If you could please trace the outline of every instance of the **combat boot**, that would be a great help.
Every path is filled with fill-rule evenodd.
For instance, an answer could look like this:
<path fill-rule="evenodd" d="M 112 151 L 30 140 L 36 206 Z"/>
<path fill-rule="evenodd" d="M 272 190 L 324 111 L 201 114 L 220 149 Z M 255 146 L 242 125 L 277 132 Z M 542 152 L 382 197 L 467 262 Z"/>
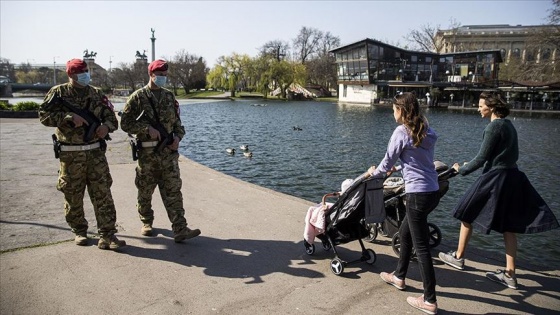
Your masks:
<path fill-rule="evenodd" d="M 88 239 L 86 235 L 84 234 L 76 234 L 75 239 L 75 244 L 80 246 L 84 246 L 88 245 Z"/>
<path fill-rule="evenodd" d="M 177 233 L 175 234 L 174 239 L 175 242 L 178 243 L 184 240 L 193 238 L 197 236 L 201 233 L 199 229 L 197 229 L 191 230 L 190 228 L 186 227 L 185 227 Z"/>
<path fill-rule="evenodd" d="M 144 223 L 141 229 L 141 235 L 146 236 L 152 236 L 153 234 L 152 224 Z"/>
<path fill-rule="evenodd" d="M 117 236 L 112 235 L 110 236 L 104 236 L 100 237 L 98 244 L 98 248 L 106 250 L 106 249 L 115 250 L 123 247 L 127 245 L 125 241 L 118 240 Z"/>

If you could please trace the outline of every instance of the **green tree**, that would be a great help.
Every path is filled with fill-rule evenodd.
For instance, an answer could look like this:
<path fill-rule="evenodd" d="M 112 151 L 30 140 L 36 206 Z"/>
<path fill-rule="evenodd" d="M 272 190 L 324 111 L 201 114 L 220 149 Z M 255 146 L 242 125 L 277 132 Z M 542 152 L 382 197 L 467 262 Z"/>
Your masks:
<path fill-rule="evenodd" d="M 305 85 L 307 77 L 305 65 L 295 62 L 289 62 L 284 60 L 273 64 L 271 68 L 271 78 L 278 83 L 278 87 L 280 88 L 280 94 L 282 98 L 286 98 L 286 92 L 289 87 L 294 83 Z"/>
<path fill-rule="evenodd" d="M 216 71 L 211 71 L 212 77 L 208 77 L 208 81 L 212 81 L 214 85 L 218 80 L 220 86 L 227 88 L 230 92 L 231 97 L 235 97 L 235 93 L 238 88 L 238 84 L 242 81 L 245 76 L 246 71 L 248 70 L 252 59 L 246 54 L 242 55 L 234 53 L 229 56 L 222 56 L 218 59 L 218 63 Z"/>

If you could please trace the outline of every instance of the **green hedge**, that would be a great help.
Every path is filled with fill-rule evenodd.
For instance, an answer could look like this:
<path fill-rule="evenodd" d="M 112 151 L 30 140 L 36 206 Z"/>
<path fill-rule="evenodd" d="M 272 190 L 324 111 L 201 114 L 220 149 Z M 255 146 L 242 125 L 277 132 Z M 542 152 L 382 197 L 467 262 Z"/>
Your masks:
<path fill-rule="evenodd" d="M 38 110 L 40 106 L 40 104 L 35 102 L 29 101 L 25 101 L 27 102 L 19 102 L 15 104 L 12 108 L 13 111 L 29 111 Z"/>
<path fill-rule="evenodd" d="M 8 100 L 0 100 L 0 110 L 11 110 L 12 105 L 10 105 Z"/>

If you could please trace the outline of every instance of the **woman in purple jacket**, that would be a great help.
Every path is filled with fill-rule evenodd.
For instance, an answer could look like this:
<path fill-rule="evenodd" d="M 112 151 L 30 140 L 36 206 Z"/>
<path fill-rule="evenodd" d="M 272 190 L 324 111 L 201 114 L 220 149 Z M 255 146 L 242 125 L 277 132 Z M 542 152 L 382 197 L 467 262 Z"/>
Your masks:
<path fill-rule="evenodd" d="M 415 247 L 423 282 L 424 294 L 419 297 L 408 297 L 407 302 L 412 306 L 428 314 L 437 314 L 437 307 L 435 287 L 436 285 L 435 274 L 429 247 L 429 230 L 427 218 L 430 213 L 439 204 L 438 179 L 434 164 L 434 152 L 437 135 L 429 126 L 427 120 L 420 112 L 419 104 L 415 95 L 411 93 L 405 93 L 396 96 L 393 105 L 393 112 L 395 120 L 399 125 L 392 134 L 385 156 L 377 168 L 373 165 L 367 172 L 374 177 L 392 171 L 396 162 L 400 160 L 405 185 L 406 197 L 406 215 L 399 229 L 400 237 L 400 255 L 395 271 L 390 273 L 383 272 L 379 275 L 385 282 L 394 286 L 400 290 L 405 290 L 405 280 L 413 249 Z"/>

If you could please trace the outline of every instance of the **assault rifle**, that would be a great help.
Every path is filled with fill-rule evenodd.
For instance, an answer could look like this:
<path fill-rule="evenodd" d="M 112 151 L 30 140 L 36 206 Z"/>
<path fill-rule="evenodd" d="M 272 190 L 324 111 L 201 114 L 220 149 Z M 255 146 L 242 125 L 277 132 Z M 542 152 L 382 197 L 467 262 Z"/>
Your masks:
<path fill-rule="evenodd" d="M 161 152 L 165 146 L 173 144 L 175 135 L 173 132 L 169 133 L 162 124 L 158 121 L 156 121 L 147 116 L 146 117 L 150 125 L 150 126 L 158 131 L 160 135 L 160 139 L 157 144 L 154 148 L 154 152 Z M 145 112 L 143 110 L 142 113 L 137 117 L 137 121 L 143 116 Z"/>
<path fill-rule="evenodd" d="M 75 105 L 67 101 L 63 98 L 56 92 L 47 103 L 48 107 L 47 109 L 55 105 L 62 106 L 85 119 L 88 125 L 84 126 L 85 130 L 84 137 L 84 143 L 89 143 L 93 138 L 97 129 L 101 125 L 101 121 L 87 109 L 82 109 Z M 111 139 L 108 133 L 105 137 L 105 140 L 111 140 Z M 73 121 L 68 123 L 74 126 Z"/>
<path fill-rule="evenodd" d="M 158 122 L 157 124 L 153 124 L 152 127 L 156 129 L 160 134 L 160 140 L 157 145 L 154 149 L 155 152 L 161 152 L 165 146 L 173 144 L 174 140 L 174 134 L 173 132 L 169 133 L 166 131 L 162 124 Z"/>

